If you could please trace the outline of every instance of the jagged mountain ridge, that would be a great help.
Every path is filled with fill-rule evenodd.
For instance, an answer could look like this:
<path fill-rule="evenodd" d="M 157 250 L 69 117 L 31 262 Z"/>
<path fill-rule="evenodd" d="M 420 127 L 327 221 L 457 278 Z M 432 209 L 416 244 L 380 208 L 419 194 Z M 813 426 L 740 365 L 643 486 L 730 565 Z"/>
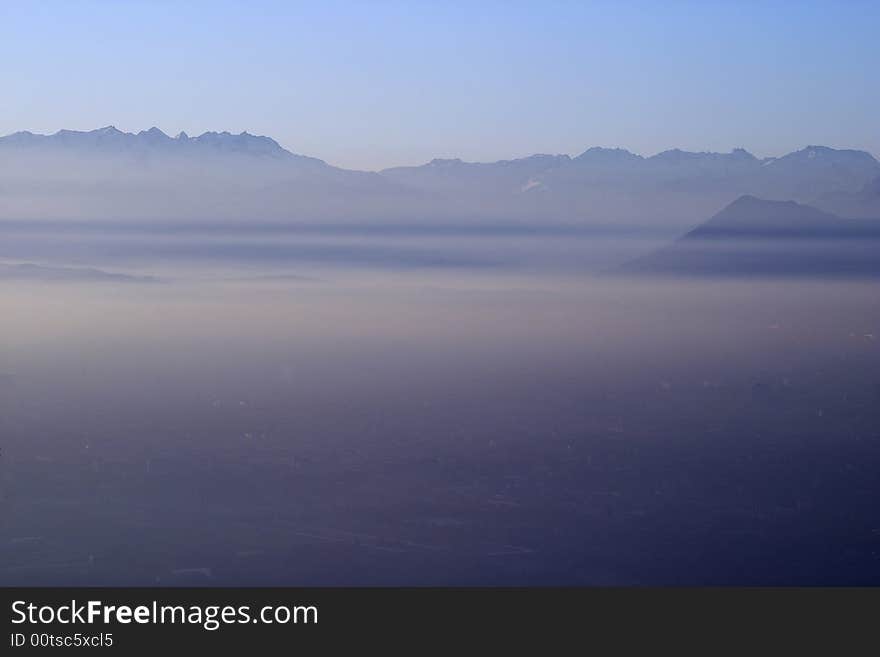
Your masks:
<path fill-rule="evenodd" d="M 301 159 L 324 165 L 322 160 L 292 153 L 282 147 L 273 138 L 242 132 L 238 135 L 227 132 L 206 132 L 196 137 L 190 137 L 183 131 L 173 138 L 156 127 L 136 133 L 123 132 L 111 125 L 100 129 L 89 131 L 60 130 L 54 134 L 46 135 L 23 131 L 0 138 L 0 147 L 13 147 L 29 149 L 62 149 L 88 154 L 103 153 L 107 154 L 157 151 L 169 154 L 183 154 L 188 153 L 211 154 L 231 153 L 273 158 L 284 160 Z"/>

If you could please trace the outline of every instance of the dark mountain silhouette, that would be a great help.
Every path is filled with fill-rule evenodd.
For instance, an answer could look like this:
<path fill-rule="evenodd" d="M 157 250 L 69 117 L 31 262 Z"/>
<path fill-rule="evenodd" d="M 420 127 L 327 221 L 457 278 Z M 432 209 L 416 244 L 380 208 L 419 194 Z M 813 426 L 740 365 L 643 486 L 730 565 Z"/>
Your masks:
<path fill-rule="evenodd" d="M 670 245 L 624 266 L 621 272 L 631 274 L 672 275 L 684 276 L 727 275 L 743 276 L 758 275 L 809 276 L 880 276 L 880 221 L 846 219 L 794 202 L 769 201 L 744 195 L 717 214 Z"/>
<path fill-rule="evenodd" d="M 769 201 L 746 195 L 736 200 L 706 222 L 688 233 L 685 238 L 694 239 L 750 238 L 785 238 L 790 239 L 823 238 L 841 239 L 874 237 L 880 235 L 880 222 L 847 220 L 812 207 L 791 201 Z"/>

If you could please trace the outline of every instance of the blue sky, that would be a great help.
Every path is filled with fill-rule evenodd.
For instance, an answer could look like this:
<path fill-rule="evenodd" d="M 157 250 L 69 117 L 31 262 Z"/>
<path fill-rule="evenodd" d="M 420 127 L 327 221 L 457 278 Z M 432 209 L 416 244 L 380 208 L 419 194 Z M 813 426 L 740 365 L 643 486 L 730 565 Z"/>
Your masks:
<path fill-rule="evenodd" d="M 759 155 L 778 154 L 811 144 L 861 148 L 880 156 L 880 3 L 874 2 L 478 2 L 160 2 L 68 2 L 0 2 L 0 83 L 3 89 L 0 134 L 23 129 L 49 133 L 61 128 L 88 129 L 110 124 L 129 131 L 156 125 L 169 133 L 214 130 L 247 131 L 273 136 L 290 149 L 343 166 L 369 168 L 421 163 L 436 156 L 490 161 L 541 152 L 575 154 L 592 145 L 621 146 L 645 155 L 672 147 L 726 151 L 741 145 Z"/>

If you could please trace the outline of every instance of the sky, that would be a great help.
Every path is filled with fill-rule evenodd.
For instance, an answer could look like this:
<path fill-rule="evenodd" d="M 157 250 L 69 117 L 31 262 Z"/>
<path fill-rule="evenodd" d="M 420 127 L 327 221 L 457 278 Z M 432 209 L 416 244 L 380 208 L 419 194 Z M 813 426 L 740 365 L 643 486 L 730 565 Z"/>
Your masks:
<path fill-rule="evenodd" d="M 90 129 L 110 125 L 129 132 L 156 126 L 170 134 L 225 130 L 269 135 L 294 152 L 319 157 L 335 165 L 363 169 L 422 163 L 439 156 L 486 162 L 541 153 L 579 153 L 591 146 L 623 147 L 646 156 L 669 148 L 724 151 L 741 146 L 760 156 L 777 155 L 811 144 L 863 149 L 880 157 L 880 3 L 875 1 L 783 2 L 583 2 L 329 1 L 325 2 L 49 1 L 0 1 L 0 84 L 3 90 L 0 132 Z"/>

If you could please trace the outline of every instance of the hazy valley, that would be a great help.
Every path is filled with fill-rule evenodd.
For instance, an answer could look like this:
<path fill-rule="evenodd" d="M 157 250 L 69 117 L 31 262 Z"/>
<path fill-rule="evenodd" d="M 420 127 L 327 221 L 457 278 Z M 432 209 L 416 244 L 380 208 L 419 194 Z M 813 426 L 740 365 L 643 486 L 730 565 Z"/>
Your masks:
<path fill-rule="evenodd" d="M 278 585 L 329 584 L 717 584 L 877 583 L 880 350 L 878 163 L 868 153 L 811 146 L 778 158 L 759 159 L 739 150 L 724 154 L 669 151 L 648 158 L 609 148 L 483 164 L 446 160 L 376 172 L 348 171 L 286 151 L 269 138 L 218 133 L 170 138 L 154 129 L 133 135 L 105 129 L 43 136 L 21 133 L 0 139 L 0 288 L 4 317 L 0 347 L 0 582 L 5 584 Z"/>

